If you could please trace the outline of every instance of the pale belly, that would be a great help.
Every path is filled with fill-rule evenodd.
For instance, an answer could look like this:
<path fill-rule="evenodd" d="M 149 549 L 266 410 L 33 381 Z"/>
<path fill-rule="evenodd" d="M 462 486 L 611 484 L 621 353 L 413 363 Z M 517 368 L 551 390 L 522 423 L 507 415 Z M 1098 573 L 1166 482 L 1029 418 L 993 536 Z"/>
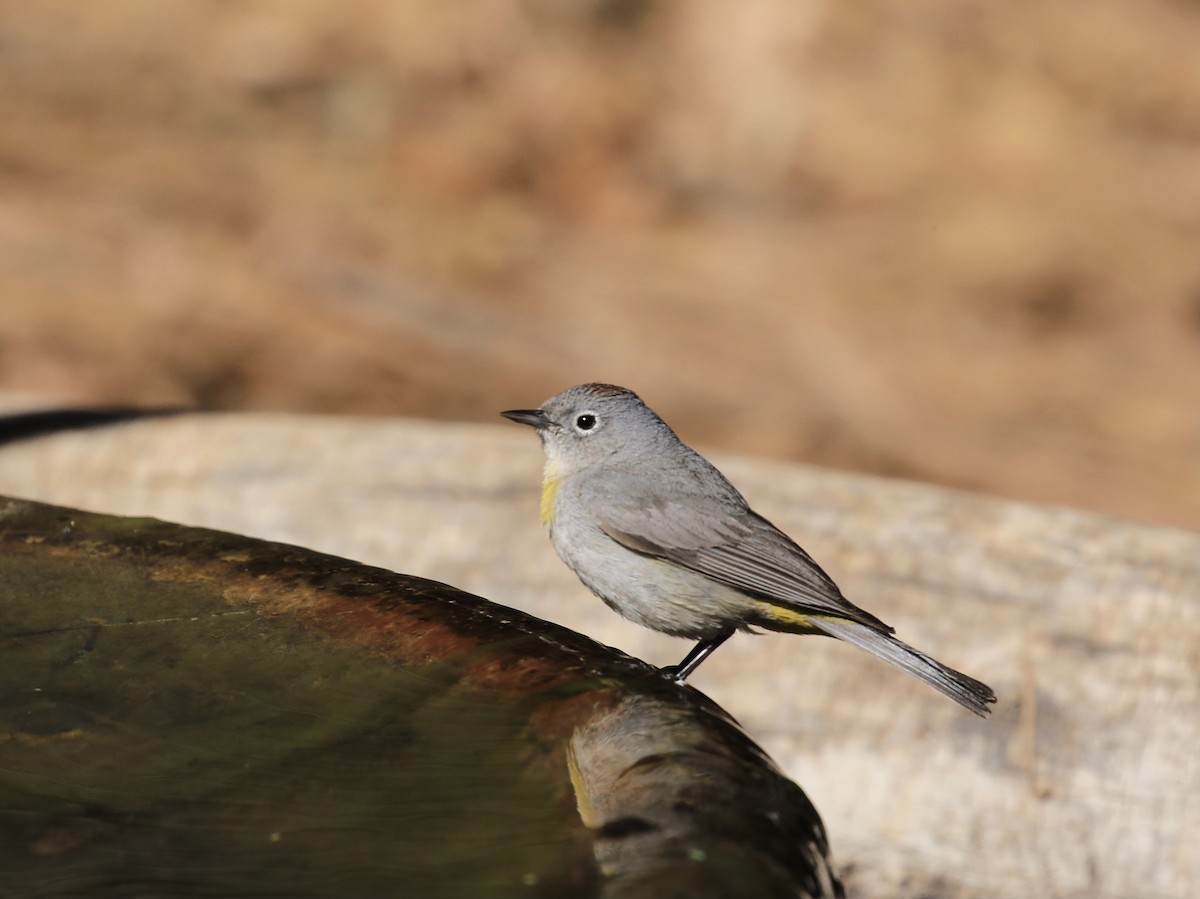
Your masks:
<path fill-rule="evenodd" d="M 757 605 L 756 601 L 731 588 L 673 564 L 634 553 L 614 541 L 596 527 L 551 527 L 551 539 L 560 557 L 596 595 L 625 618 L 648 628 L 675 636 L 696 639 L 710 638 L 731 627 L 745 627 L 745 619 Z"/>

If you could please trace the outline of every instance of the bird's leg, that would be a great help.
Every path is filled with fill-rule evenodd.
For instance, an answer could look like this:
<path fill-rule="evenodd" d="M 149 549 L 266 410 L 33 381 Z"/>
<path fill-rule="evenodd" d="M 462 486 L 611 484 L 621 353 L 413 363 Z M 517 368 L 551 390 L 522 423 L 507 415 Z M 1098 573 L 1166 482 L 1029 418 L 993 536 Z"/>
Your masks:
<path fill-rule="evenodd" d="M 687 654 L 678 665 L 664 667 L 660 670 L 675 683 L 682 685 L 700 664 L 715 650 L 733 635 L 735 628 L 729 628 L 713 637 L 699 641 Z"/>

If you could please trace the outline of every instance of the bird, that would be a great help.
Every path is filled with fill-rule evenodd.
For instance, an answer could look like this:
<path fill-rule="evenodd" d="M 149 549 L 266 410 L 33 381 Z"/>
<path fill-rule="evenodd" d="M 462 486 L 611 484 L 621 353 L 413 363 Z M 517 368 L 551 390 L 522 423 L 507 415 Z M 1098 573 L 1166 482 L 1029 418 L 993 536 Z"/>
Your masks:
<path fill-rule="evenodd" d="M 986 717 L 997 697 L 988 685 L 939 662 L 895 637 L 895 629 L 847 600 L 830 576 L 792 539 L 756 511 L 720 471 L 689 446 L 633 391 L 612 384 L 584 383 L 565 389 L 536 408 L 503 411 L 502 416 L 535 429 L 545 455 L 539 516 L 559 557 L 595 595 L 623 617 L 652 630 L 697 641 L 679 664 L 661 670 L 680 685 L 734 633 L 761 630 L 826 635 L 847 642 L 915 676 L 978 715 Z"/>

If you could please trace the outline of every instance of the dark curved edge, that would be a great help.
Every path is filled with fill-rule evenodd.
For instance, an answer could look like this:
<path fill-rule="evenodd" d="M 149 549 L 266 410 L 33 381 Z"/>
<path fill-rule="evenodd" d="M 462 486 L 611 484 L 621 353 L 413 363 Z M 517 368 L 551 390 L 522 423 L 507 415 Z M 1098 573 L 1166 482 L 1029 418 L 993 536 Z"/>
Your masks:
<path fill-rule="evenodd" d="M 172 407 L 148 409 L 133 407 L 107 407 L 103 408 L 71 408 L 43 410 L 0 416 L 0 446 L 65 431 L 89 429 L 146 418 L 171 416 L 196 410 L 183 407 Z"/>

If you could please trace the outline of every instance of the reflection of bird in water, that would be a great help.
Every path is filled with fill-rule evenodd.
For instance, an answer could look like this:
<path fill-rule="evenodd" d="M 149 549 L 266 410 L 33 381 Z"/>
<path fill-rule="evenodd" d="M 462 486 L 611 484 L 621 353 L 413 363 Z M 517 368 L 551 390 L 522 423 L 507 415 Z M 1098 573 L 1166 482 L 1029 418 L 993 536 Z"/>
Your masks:
<path fill-rule="evenodd" d="M 575 730 L 568 745 L 568 767 L 581 820 L 593 833 L 594 855 L 606 879 L 603 896 L 778 896 L 796 899 L 836 899 L 845 895 L 830 863 L 825 832 L 818 814 L 800 788 L 783 776 L 764 753 L 720 710 L 704 701 L 685 706 L 638 694 L 621 699 Z"/>

